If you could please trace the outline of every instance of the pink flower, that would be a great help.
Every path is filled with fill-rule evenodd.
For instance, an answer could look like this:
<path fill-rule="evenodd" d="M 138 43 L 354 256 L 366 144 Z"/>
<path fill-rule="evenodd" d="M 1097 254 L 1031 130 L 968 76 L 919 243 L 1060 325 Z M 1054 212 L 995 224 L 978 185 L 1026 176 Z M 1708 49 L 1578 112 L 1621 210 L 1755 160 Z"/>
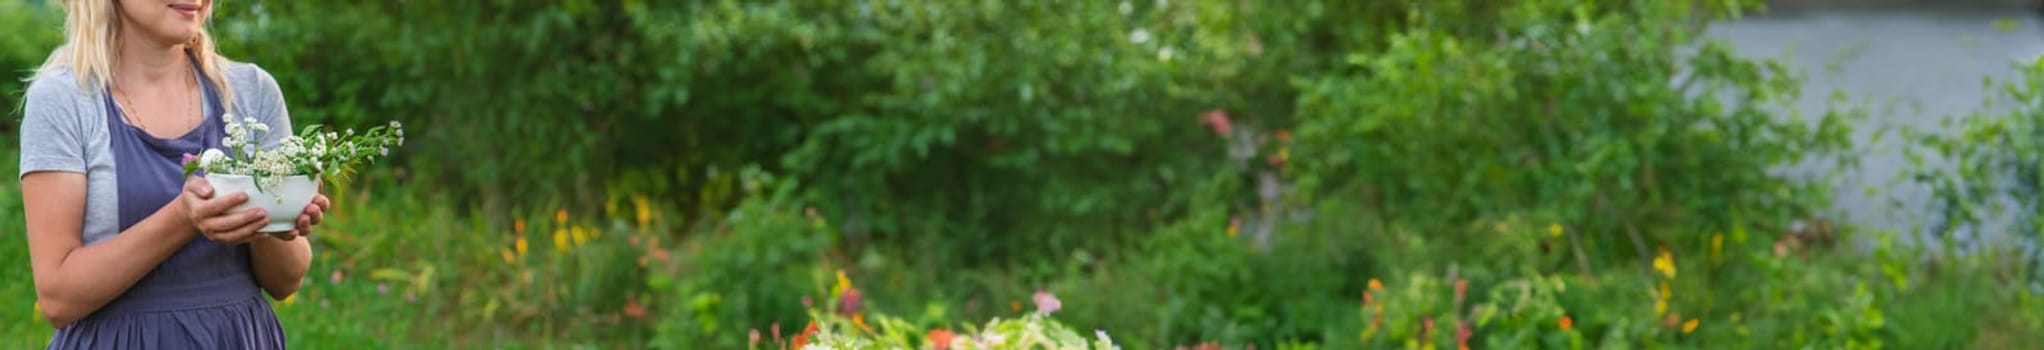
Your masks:
<path fill-rule="evenodd" d="M 1045 291 L 1039 290 L 1033 294 L 1032 299 L 1041 314 L 1048 315 L 1061 308 L 1061 301 L 1052 294 Z"/>
<path fill-rule="evenodd" d="M 861 313 L 863 306 L 863 299 L 861 293 L 856 289 L 846 289 L 840 296 L 840 302 L 838 312 L 841 315 L 848 317 Z"/>
<path fill-rule="evenodd" d="M 194 154 L 188 153 L 184 153 L 181 158 L 180 165 L 188 164 L 199 159 L 199 156 Z"/>
<path fill-rule="evenodd" d="M 1232 130 L 1232 124 L 1227 115 L 1224 111 L 1217 109 L 1202 114 L 1203 123 L 1207 125 L 1214 133 L 1225 138 L 1229 136 Z"/>

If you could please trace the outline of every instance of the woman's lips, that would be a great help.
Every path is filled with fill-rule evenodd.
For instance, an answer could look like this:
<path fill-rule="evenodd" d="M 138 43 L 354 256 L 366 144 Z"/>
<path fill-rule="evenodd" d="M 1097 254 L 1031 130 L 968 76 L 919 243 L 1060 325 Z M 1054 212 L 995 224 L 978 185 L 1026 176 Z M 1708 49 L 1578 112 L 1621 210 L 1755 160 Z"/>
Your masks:
<path fill-rule="evenodd" d="M 175 11 L 185 16 L 194 18 L 198 16 L 201 9 L 200 4 L 172 4 L 168 6 Z"/>

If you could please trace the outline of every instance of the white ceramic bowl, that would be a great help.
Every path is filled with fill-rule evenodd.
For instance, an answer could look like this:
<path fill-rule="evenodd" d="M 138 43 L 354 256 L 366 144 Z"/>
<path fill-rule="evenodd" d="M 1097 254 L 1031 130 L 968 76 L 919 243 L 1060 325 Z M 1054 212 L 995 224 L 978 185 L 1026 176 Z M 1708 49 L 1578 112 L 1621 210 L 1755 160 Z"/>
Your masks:
<path fill-rule="evenodd" d="M 249 201 L 228 210 L 232 213 L 239 213 L 258 207 L 265 208 L 269 217 L 269 223 L 257 231 L 264 232 L 287 232 L 295 228 L 295 220 L 310 203 L 318 188 L 317 180 L 303 175 L 285 177 L 280 186 L 273 188 L 264 188 L 258 192 L 255 178 L 247 175 L 209 174 L 204 176 L 213 188 L 216 196 L 240 192 L 248 193 Z"/>

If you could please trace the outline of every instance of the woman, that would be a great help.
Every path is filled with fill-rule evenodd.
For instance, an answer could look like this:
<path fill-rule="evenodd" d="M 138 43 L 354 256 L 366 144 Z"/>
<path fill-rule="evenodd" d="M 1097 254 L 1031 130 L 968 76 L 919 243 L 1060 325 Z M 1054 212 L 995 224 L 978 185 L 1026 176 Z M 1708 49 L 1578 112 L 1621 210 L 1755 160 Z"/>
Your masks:
<path fill-rule="evenodd" d="M 201 177 L 182 178 L 181 156 L 221 146 L 225 114 L 257 118 L 279 132 L 264 141 L 270 147 L 292 130 L 279 88 L 269 74 L 258 67 L 221 58 L 203 26 L 212 12 L 211 0 L 65 0 L 67 40 L 31 78 L 25 97 L 20 166 L 29 247 L 39 306 L 56 331 L 48 348 L 179 348 L 236 349 L 285 347 L 281 326 L 263 293 L 280 300 L 296 292 L 312 258 L 308 241 L 298 238 L 320 222 L 331 203 L 322 195 L 305 208 L 292 232 L 261 233 L 267 215 L 260 209 L 236 213 L 227 210 L 248 200 L 244 193 L 216 195 Z"/>

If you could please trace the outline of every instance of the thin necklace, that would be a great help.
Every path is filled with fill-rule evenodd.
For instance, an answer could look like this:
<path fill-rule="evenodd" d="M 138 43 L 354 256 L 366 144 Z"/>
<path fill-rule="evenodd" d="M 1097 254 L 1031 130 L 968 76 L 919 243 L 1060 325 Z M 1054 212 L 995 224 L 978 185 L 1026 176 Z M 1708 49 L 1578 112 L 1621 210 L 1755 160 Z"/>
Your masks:
<path fill-rule="evenodd" d="M 120 102 L 124 119 L 130 124 L 141 129 L 146 133 L 150 132 L 145 124 L 141 123 L 135 112 L 130 106 L 134 106 L 131 99 L 120 86 L 119 83 L 113 84 L 114 93 Z M 192 92 L 196 87 L 196 76 L 190 81 L 185 86 L 186 89 L 180 89 L 186 94 L 182 99 L 186 105 L 181 111 L 189 112 L 187 121 L 196 121 L 200 112 L 195 110 L 195 105 L 192 100 L 197 99 Z"/>

